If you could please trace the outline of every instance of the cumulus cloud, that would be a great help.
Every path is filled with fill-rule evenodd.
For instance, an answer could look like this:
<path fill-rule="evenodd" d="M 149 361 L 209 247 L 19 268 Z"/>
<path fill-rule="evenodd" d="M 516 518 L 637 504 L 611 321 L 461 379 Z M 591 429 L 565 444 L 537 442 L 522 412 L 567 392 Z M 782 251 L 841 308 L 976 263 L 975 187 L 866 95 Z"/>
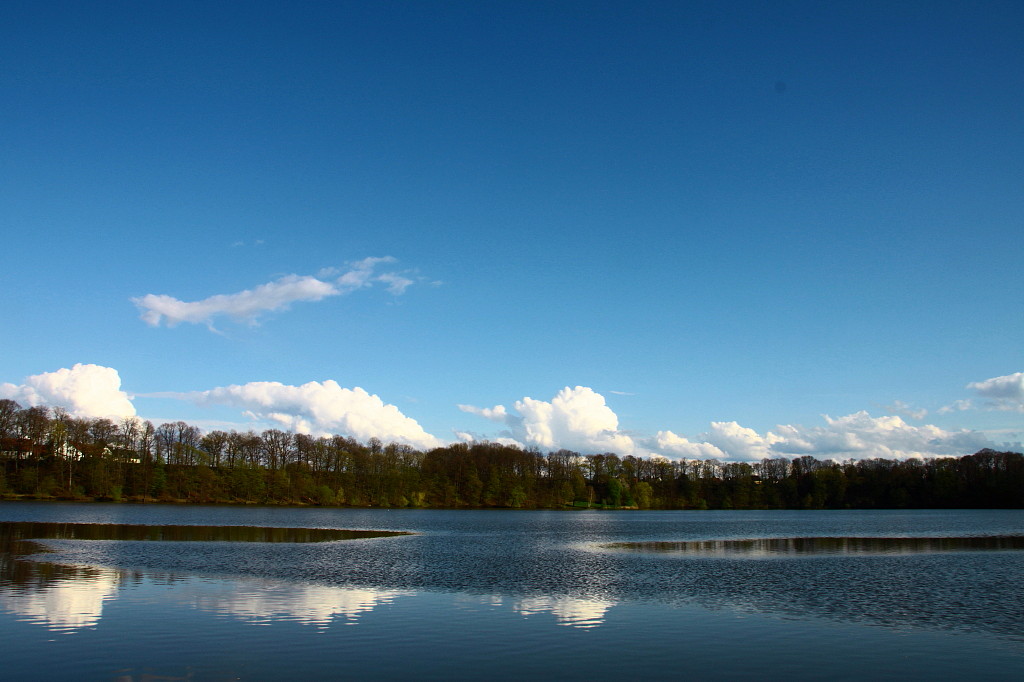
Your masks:
<path fill-rule="evenodd" d="M 427 432 L 414 420 L 404 415 L 394 405 L 386 404 L 376 395 L 372 395 L 358 387 L 351 389 L 341 387 L 335 380 L 309 382 L 298 387 L 277 382 L 253 382 L 192 393 L 186 395 L 200 405 L 225 405 L 241 409 L 251 418 L 273 422 L 288 430 L 314 434 L 339 433 L 364 441 L 374 437 L 386 442 L 399 442 L 419 448 L 430 448 L 442 445 L 442 441 Z"/>
<path fill-rule="evenodd" d="M 346 294 L 381 282 L 392 295 L 401 295 L 414 281 L 396 272 L 375 272 L 378 265 L 396 262 L 393 257 L 372 257 L 350 264 L 346 270 L 330 269 L 323 270 L 316 276 L 287 275 L 271 282 L 232 294 L 219 294 L 197 301 L 184 301 L 165 294 L 150 294 L 130 299 L 141 311 L 141 319 L 151 326 L 157 327 L 163 324 L 171 328 L 180 323 L 205 324 L 212 329 L 213 318 L 224 316 L 252 323 L 263 313 L 284 310 L 295 302 L 317 302 L 327 297 Z"/>
<path fill-rule="evenodd" d="M 1012 374 L 992 378 L 985 380 L 968 384 L 967 388 L 975 391 L 982 397 L 988 399 L 988 404 L 992 409 L 1024 412 L 1024 372 L 1019 372 Z"/>
<path fill-rule="evenodd" d="M 18 385 L 10 383 L 0 384 L 0 397 L 14 400 L 24 405 L 33 406 L 41 405 L 64 408 L 73 416 L 87 418 L 102 418 L 117 419 L 135 415 L 136 411 L 128 394 L 121 390 L 121 380 L 116 369 L 93 364 L 75 364 L 71 369 L 66 368 L 27 377 L 24 384 Z"/>
<path fill-rule="evenodd" d="M 614 452 L 618 454 L 633 454 L 637 447 L 632 438 L 619 430 L 617 416 L 605 403 L 604 397 L 587 387 L 577 386 L 575 388 L 565 387 L 556 394 L 550 402 L 526 397 L 514 403 L 514 412 L 510 412 L 502 404 L 491 408 L 480 408 L 468 405 L 459 405 L 459 409 L 506 425 L 509 430 L 507 436 L 519 442 L 545 449 L 567 448 L 584 452 Z"/>

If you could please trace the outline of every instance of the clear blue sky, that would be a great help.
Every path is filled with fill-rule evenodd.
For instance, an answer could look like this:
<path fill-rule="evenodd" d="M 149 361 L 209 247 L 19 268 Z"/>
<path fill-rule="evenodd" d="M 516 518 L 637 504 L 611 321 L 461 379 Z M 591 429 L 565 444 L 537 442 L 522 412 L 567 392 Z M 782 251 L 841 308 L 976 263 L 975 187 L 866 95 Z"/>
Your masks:
<path fill-rule="evenodd" d="M 1024 440 L 1024 10 L 1022 2 L 416 2 L 11 2 L 0 8 L 0 285 L 0 397 L 69 408 L 80 416 L 124 416 L 242 429 L 274 426 L 430 444 L 468 438 L 506 438 L 537 447 L 747 459 L 770 455 L 844 457 L 962 454 Z"/>

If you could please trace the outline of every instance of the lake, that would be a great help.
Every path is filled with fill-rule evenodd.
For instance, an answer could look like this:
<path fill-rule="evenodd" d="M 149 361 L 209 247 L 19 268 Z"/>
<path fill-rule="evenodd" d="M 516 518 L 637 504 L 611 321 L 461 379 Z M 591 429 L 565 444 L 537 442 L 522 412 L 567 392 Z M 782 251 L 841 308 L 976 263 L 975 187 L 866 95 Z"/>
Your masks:
<path fill-rule="evenodd" d="M 1021 679 L 1024 669 L 1024 511 L 473 511 L 234 507 L 0 502 L 0 629 L 4 679 L 170 680 L 381 679 L 822 679 Z"/>

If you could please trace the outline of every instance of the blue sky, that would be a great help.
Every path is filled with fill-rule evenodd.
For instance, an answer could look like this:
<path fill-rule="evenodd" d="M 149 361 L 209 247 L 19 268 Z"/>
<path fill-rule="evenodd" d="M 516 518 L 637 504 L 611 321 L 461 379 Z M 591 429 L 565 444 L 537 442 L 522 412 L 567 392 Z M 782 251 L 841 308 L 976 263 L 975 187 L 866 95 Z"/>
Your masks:
<path fill-rule="evenodd" d="M 541 448 L 735 459 L 810 454 L 825 458 L 957 454 L 1024 441 L 1024 47 L 1024 5 L 1018 2 L 945 3 L 685 2 L 8 3 L 0 23 L 0 227 L 2 231 L 0 394 L 26 404 L 61 405 L 79 415 L 190 421 L 208 428 L 286 428 L 400 440 L 420 446 L 471 438 L 504 439 Z"/>

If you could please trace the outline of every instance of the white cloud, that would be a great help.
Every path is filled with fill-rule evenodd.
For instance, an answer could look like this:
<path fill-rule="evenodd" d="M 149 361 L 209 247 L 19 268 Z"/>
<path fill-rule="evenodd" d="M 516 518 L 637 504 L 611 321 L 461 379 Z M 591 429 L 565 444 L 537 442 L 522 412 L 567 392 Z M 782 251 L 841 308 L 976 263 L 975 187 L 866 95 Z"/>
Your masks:
<path fill-rule="evenodd" d="M 430 448 L 442 445 L 442 441 L 426 432 L 416 421 L 404 415 L 394 405 L 386 404 L 376 395 L 372 395 L 358 387 L 351 389 L 341 387 L 336 381 L 328 380 L 322 383 L 313 381 L 297 387 L 276 382 L 253 382 L 243 385 L 233 385 L 185 395 L 201 405 L 219 404 L 244 409 L 245 413 L 255 419 L 273 422 L 288 430 L 315 434 L 340 433 L 364 441 L 374 437 L 386 442 L 399 442 L 422 448 Z"/>
<path fill-rule="evenodd" d="M 474 443 L 485 442 L 492 443 L 524 449 L 526 448 L 522 443 L 510 437 L 484 437 L 472 432 L 455 430 L 453 433 L 459 440 L 470 444 Z"/>
<path fill-rule="evenodd" d="M 585 453 L 611 452 L 620 455 L 663 456 L 689 460 L 706 459 L 753 461 L 776 457 L 794 457 L 809 455 L 818 459 L 857 459 L 956 456 L 967 455 L 993 444 L 982 432 L 969 430 L 949 431 L 931 425 L 911 426 L 897 416 L 873 417 L 861 412 L 835 419 L 824 415 L 825 425 L 813 427 L 783 425 L 762 433 L 733 421 L 712 422 L 708 431 L 692 439 L 669 430 L 659 430 L 653 437 L 635 438 L 618 429 L 618 419 L 598 392 L 584 386 L 561 389 L 550 402 L 527 397 L 516 401 L 512 411 L 500 405 L 493 408 L 478 408 L 461 403 L 460 410 L 505 425 L 509 430 L 501 434 L 545 450 L 567 449 Z M 478 439 L 473 433 L 460 434 L 466 440 Z"/>
<path fill-rule="evenodd" d="M 667 455 L 687 459 L 716 459 L 740 461 L 753 461 L 765 458 L 811 456 L 821 460 L 832 459 L 838 460 L 878 458 L 901 459 L 916 457 L 961 456 L 994 445 L 983 432 L 969 430 L 949 431 L 933 425 L 912 426 L 898 416 L 871 417 L 867 412 L 861 411 L 844 417 L 834 418 L 824 415 L 825 426 L 807 427 L 796 425 L 780 425 L 763 434 L 734 422 L 712 422 L 710 430 L 699 437 L 702 442 L 693 442 L 670 431 L 661 431 L 649 442 L 652 449 Z"/>
<path fill-rule="evenodd" d="M 923 420 L 927 415 L 929 410 L 922 408 L 915 408 L 911 405 L 900 400 L 894 400 L 893 404 L 885 406 L 885 409 L 891 413 L 917 420 Z"/>
<path fill-rule="evenodd" d="M 253 320 L 263 312 L 281 310 L 298 301 L 318 301 L 328 296 L 340 294 L 336 285 L 308 276 L 288 275 L 275 281 L 233 294 L 218 294 L 199 301 L 185 302 L 168 295 L 149 294 L 131 300 L 142 311 L 141 318 L 151 326 L 159 326 L 163 319 L 169 328 L 182 322 L 210 324 L 215 316 L 226 315 L 241 320 Z"/>
<path fill-rule="evenodd" d="M 263 313 L 284 310 L 296 302 L 315 302 L 331 296 L 341 295 L 382 282 L 392 295 L 401 295 L 414 281 L 394 272 L 374 273 L 378 265 L 396 261 L 391 257 L 372 257 L 350 264 L 348 270 L 325 269 L 318 273 L 318 277 L 291 275 L 234 294 L 219 294 L 197 301 L 183 301 L 165 294 L 150 294 L 130 299 L 141 311 L 140 317 L 151 326 L 160 326 L 161 322 L 170 328 L 180 323 L 205 324 L 211 328 L 214 317 L 225 316 L 252 323 Z"/>
<path fill-rule="evenodd" d="M 350 269 L 339 276 L 336 281 L 340 288 L 345 292 L 371 286 L 374 281 L 385 281 L 380 277 L 387 277 L 389 273 L 384 273 L 375 277 L 373 273 L 375 267 L 379 264 L 396 262 L 393 257 L 387 256 L 385 257 L 369 257 L 351 264 Z"/>
<path fill-rule="evenodd" d="M 563 388 L 550 402 L 526 398 L 516 402 L 512 411 L 500 405 L 489 408 L 459 405 L 461 410 L 504 425 L 509 429 L 501 434 L 527 445 L 549 450 L 565 448 L 585 453 L 610 451 L 620 455 L 635 454 L 690 459 L 715 459 L 741 461 L 754 461 L 767 458 L 810 455 L 820 459 L 840 459 L 928 457 L 967 454 L 993 445 L 984 434 L 974 431 L 947 431 L 932 425 L 911 426 L 898 416 L 871 417 L 866 411 L 838 418 L 824 417 L 825 425 L 809 428 L 793 425 L 781 425 L 764 434 L 733 421 L 711 421 L 709 430 L 693 440 L 669 430 L 659 430 L 653 438 L 636 439 L 619 430 L 618 418 L 601 395 L 586 387 Z M 460 435 L 464 440 L 479 440 L 469 432 Z"/>
<path fill-rule="evenodd" d="M 972 401 L 968 399 L 969 400 L 955 400 L 952 404 L 941 407 L 936 411 L 940 414 L 948 414 L 957 411 L 964 411 L 973 409 L 973 405 Z"/>
<path fill-rule="evenodd" d="M 769 431 L 764 437 L 752 429 L 740 425 L 735 421 L 728 422 L 711 422 L 709 431 L 702 436 L 705 440 L 729 455 L 729 459 L 750 460 L 755 460 L 773 456 L 772 445 L 780 439 Z"/>
<path fill-rule="evenodd" d="M 604 397 L 587 387 L 577 386 L 573 388 L 565 387 L 549 402 L 526 397 L 514 403 L 515 413 L 510 413 L 502 404 L 491 408 L 480 408 L 467 405 L 459 405 L 460 410 L 508 425 L 511 437 L 521 443 L 547 449 L 566 448 L 588 453 L 609 451 L 624 455 L 634 453 L 636 446 L 631 437 L 619 431 L 617 415 L 605 404 Z"/>
<path fill-rule="evenodd" d="M 7 383 L 0 384 L 0 398 L 7 398 L 31 406 L 42 405 L 65 408 L 72 416 L 88 418 L 103 418 L 118 419 L 137 414 L 128 394 L 120 390 L 121 380 L 116 369 L 92 364 L 76 364 L 70 369 L 65 368 L 27 377 L 24 384 L 18 385 Z"/>
<path fill-rule="evenodd" d="M 989 404 L 992 409 L 1024 412 L 1024 372 L 1019 372 L 1012 374 L 991 378 L 983 381 L 970 383 L 966 387 L 975 391 L 981 396 L 990 400 Z"/>
<path fill-rule="evenodd" d="M 606 405 L 603 397 L 588 387 L 563 388 L 550 402 L 526 398 L 514 403 L 514 411 L 499 405 L 489 408 L 459 405 L 462 411 L 483 417 L 508 427 L 501 434 L 524 444 L 550 450 L 564 448 L 586 453 L 610 451 L 620 455 L 662 456 L 686 459 L 714 459 L 738 461 L 754 461 L 767 458 L 810 455 L 818 459 L 846 459 L 960 456 L 988 447 L 998 447 L 983 432 L 968 430 L 946 430 L 933 425 L 910 425 L 897 415 L 874 417 L 863 411 L 837 418 L 822 416 L 826 424 L 819 426 L 781 425 L 762 433 L 733 421 L 713 421 L 708 431 L 692 439 L 669 430 L 660 430 L 652 437 L 635 437 L 620 430 L 617 415 Z M 461 432 L 460 437 L 468 441 L 480 439 L 470 432 Z"/>
<path fill-rule="evenodd" d="M 461 411 L 481 416 L 487 419 L 501 423 L 508 423 L 509 415 L 504 406 L 498 405 L 493 408 L 480 408 L 469 405 L 459 404 L 457 406 Z"/>
<path fill-rule="evenodd" d="M 376 280 L 387 284 L 387 291 L 394 295 L 401 295 L 414 281 L 410 279 L 394 273 L 384 273 L 377 277 Z"/>
<path fill-rule="evenodd" d="M 895 415 L 873 418 L 865 410 L 844 417 L 834 418 L 824 416 L 827 425 L 809 428 L 789 425 L 777 427 L 778 434 L 769 433 L 772 454 L 779 456 L 810 455 L 820 459 L 908 458 L 913 457 L 961 456 L 994 445 L 982 432 L 965 430 L 949 431 L 933 425 L 911 426 Z"/>
<path fill-rule="evenodd" d="M 706 442 L 693 442 L 670 431 L 658 431 L 652 445 L 655 450 L 683 459 L 723 459 L 727 457 L 723 451 L 714 445 Z"/>
<path fill-rule="evenodd" d="M 607 450 L 623 454 L 630 454 L 635 446 L 631 438 L 618 430 L 618 419 L 614 412 L 606 405 L 604 397 L 587 387 L 577 386 L 571 389 L 565 386 L 549 403 L 526 397 L 515 403 L 515 409 L 522 418 L 520 425 L 526 441 L 544 447 L 552 447 L 556 442 L 575 449 L 592 450 Z"/>

